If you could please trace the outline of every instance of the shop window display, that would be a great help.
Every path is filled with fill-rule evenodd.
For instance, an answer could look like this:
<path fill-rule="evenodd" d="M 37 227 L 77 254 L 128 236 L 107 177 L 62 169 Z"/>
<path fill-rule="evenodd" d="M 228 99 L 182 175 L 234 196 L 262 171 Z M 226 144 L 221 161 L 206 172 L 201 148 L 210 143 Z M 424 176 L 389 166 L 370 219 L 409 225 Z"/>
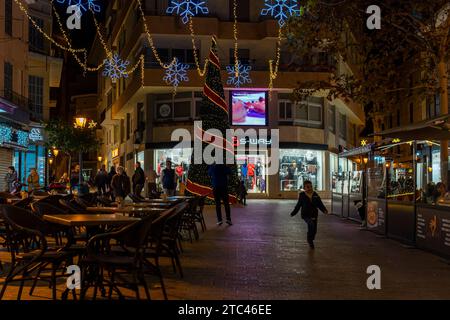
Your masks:
<path fill-rule="evenodd" d="M 236 159 L 238 166 L 238 175 L 240 180 L 244 182 L 247 189 L 248 193 L 265 193 L 267 190 L 266 163 L 266 159 L 265 155 L 237 155 Z"/>
<path fill-rule="evenodd" d="M 323 151 L 305 150 L 280 150 L 280 185 L 281 191 L 296 191 L 301 189 L 305 180 L 311 181 L 316 190 L 322 190 Z"/>
<path fill-rule="evenodd" d="M 185 184 L 187 180 L 188 171 L 190 162 L 191 162 L 192 150 L 191 148 L 187 148 L 183 149 L 177 149 L 155 150 L 155 170 L 160 177 L 162 171 L 165 167 L 167 159 L 172 162 L 172 168 L 175 169 L 175 172 L 178 178 L 179 184 Z"/>

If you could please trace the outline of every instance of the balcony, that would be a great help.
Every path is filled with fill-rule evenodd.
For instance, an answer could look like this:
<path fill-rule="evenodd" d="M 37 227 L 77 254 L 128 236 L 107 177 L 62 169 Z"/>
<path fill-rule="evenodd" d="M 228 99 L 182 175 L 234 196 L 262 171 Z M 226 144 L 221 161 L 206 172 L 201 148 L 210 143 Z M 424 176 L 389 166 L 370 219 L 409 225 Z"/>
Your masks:
<path fill-rule="evenodd" d="M 31 101 L 27 98 L 16 93 L 11 90 L 0 90 L 0 113 L 4 115 L 12 120 L 18 121 L 24 123 L 29 123 L 30 119 L 30 107 L 32 106 Z"/>

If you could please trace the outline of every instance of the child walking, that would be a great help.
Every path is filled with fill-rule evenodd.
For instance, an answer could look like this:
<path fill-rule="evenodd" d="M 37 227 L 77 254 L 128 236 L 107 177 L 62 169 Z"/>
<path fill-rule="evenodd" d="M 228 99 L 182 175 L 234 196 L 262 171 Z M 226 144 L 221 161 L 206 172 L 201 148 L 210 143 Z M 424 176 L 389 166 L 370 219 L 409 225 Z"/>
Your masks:
<path fill-rule="evenodd" d="M 308 227 L 307 240 L 311 249 L 314 249 L 314 242 L 317 231 L 318 209 L 320 209 L 324 214 L 328 214 L 328 211 L 324 205 L 319 195 L 313 190 L 313 186 L 311 181 L 304 181 L 304 186 L 303 184 L 304 191 L 299 194 L 299 198 L 297 203 L 293 211 L 290 215 L 292 217 L 296 215 L 301 208 L 301 217 L 306 223 Z"/>

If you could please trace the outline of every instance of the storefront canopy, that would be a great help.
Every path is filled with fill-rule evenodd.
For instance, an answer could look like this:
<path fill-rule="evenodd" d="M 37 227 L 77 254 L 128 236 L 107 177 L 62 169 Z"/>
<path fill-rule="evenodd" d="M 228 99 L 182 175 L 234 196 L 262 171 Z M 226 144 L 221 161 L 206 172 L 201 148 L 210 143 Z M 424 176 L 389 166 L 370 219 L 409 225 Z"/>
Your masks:
<path fill-rule="evenodd" d="M 343 152 L 339 154 L 339 157 L 350 157 L 364 155 L 374 150 L 375 144 L 368 144 L 368 145 L 352 149 L 348 151 Z"/>
<path fill-rule="evenodd" d="M 450 140 L 450 123 L 448 122 L 450 115 L 445 115 L 434 119 L 427 120 L 413 124 L 401 127 L 394 128 L 377 133 L 373 134 L 375 136 L 381 136 L 387 138 L 400 139 L 404 141 L 421 140 Z"/>

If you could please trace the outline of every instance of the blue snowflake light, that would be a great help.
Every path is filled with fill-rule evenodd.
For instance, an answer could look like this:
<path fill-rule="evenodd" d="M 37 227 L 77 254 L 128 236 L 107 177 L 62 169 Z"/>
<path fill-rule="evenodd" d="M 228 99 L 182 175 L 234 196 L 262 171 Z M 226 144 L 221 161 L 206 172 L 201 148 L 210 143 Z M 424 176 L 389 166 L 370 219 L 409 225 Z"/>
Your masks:
<path fill-rule="evenodd" d="M 266 8 L 262 9 L 261 14 L 263 16 L 267 16 L 269 15 L 276 19 L 281 27 L 285 25 L 287 20 L 292 16 L 298 16 L 302 13 L 297 0 L 265 0 L 265 4 Z"/>
<path fill-rule="evenodd" d="M 206 1 L 196 0 L 183 0 L 185 1 L 177 0 L 171 0 L 171 4 L 166 11 L 167 14 L 171 14 L 175 13 L 181 16 L 184 24 L 186 24 L 191 16 L 195 16 L 201 13 L 206 15 L 210 12 L 206 6 Z"/>
<path fill-rule="evenodd" d="M 103 76 L 108 77 L 110 77 L 113 81 L 114 83 L 117 79 L 122 78 L 128 78 L 128 75 L 126 71 L 128 64 L 129 66 L 129 61 L 125 60 L 122 60 L 119 55 L 117 53 L 113 54 L 113 55 L 112 59 L 105 59 L 104 62 L 105 66 L 104 67 Z"/>
<path fill-rule="evenodd" d="M 93 11 L 98 13 L 101 12 L 101 6 L 95 3 L 98 0 L 57 0 L 58 3 L 63 4 L 67 4 L 67 7 L 74 5 L 76 5 L 79 9 L 77 13 L 77 14 L 81 16 L 83 12 L 87 12 L 90 9 L 94 10 Z"/>
<path fill-rule="evenodd" d="M 17 143 L 22 146 L 28 146 L 29 142 L 29 133 L 21 130 L 18 130 L 17 132 L 17 136 L 18 138 Z"/>
<path fill-rule="evenodd" d="M 239 88 L 241 85 L 253 83 L 250 77 L 251 66 L 247 65 L 242 65 L 240 61 L 238 63 L 238 74 L 236 77 L 236 69 L 235 65 L 230 65 L 226 67 L 227 72 L 229 76 L 227 83 L 229 85 L 234 85 L 234 86 Z"/>
<path fill-rule="evenodd" d="M 166 68 L 166 73 L 164 78 L 162 79 L 167 82 L 165 83 L 171 84 L 175 87 L 178 87 L 181 82 L 185 81 L 185 82 L 189 81 L 189 79 L 187 75 L 187 70 L 189 69 L 189 65 L 188 64 L 184 64 L 179 62 L 176 58 L 175 60 L 167 70 Z"/>

